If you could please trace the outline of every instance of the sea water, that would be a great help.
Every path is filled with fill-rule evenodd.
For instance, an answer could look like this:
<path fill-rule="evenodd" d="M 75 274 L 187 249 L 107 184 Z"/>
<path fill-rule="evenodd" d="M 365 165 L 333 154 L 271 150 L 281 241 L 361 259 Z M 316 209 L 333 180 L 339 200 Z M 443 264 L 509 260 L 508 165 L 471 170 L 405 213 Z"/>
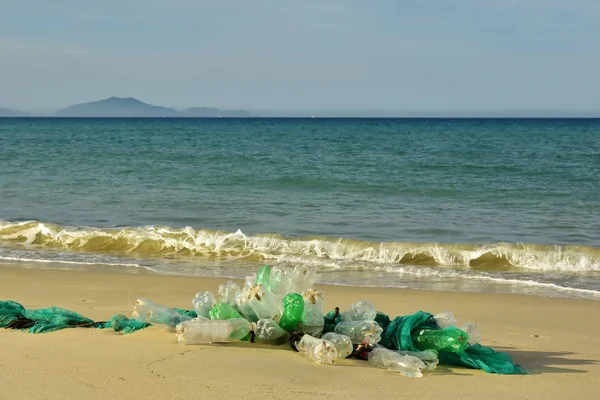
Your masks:
<path fill-rule="evenodd" d="M 318 269 L 320 282 L 357 286 L 382 286 L 436 290 L 496 292 L 600 299 L 600 120 L 586 119 L 23 119 L 0 119 L 0 264 L 34 268 L 113 269 L 125 272 L 147 271 L 179 275 L 243 277 L 259 265 L 309 265 Z"/>

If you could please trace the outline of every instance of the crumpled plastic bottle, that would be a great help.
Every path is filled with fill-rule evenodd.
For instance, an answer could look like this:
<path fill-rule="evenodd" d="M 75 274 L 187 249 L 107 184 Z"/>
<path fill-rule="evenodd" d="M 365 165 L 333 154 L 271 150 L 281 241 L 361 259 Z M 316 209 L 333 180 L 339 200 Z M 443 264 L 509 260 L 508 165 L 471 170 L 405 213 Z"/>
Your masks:
<path fill-rule="evenodd" d="M 250 286 L 246 285 L 240 292 L 236 297 L 236 309 L 243 315 L 246 320 L 253 322 L 257 322 L 258 318 L 249 303 L 249 296 L 250 298 L 249 290 Z"/>
<path fill-rule="evenodd" d="M 268 292 L 267 288 L 261 284 L 254 284 L 247 289 L 248 305 L 251 307 L 258 319 L 272 319 L 281 314 L 283 309 L 281 298 Z"/>
<path fill-rule="evenodd" d="M 199 344 L 236 341 L 240 340 L 249 334 L 253 327 L 251 323 L 243 319 L 237 319 L 221 320 L 185 321 L 177 325 L 176 330 L 176 335 L 179 342 L 187 344 Z"/>
<path fill-rule="evenodd" d="M 353 303 L 350 308 L 346 309 L 341 315 L 342 321 L 362 321 L 366 320 L 371 321 L 375 320 L 377 312 L 373 304 L 365 300 Z"/>
<path fill-rule="evenodd" d="M 302 320 L 302 332 L 315 337 L 320 337 L 323 331 L 324 324 L 323 309 L 323 297 L 320 291 L 310 289 L 303 293 L 304 305 L 304 310 Z"/>
<path fill-rule="evenodd" d="M 275 342 L 279 340 L 285 336 L 287 336 L 287 332 L 280 327 L 274 320 L 270 319 L 262 319 L 257 322 L 254 332 L 257 338 L 262 341 L 271 342 Z"/>
<path fill-rule="evenodd" d="M 181 314 L 171 308 L 153 303 L 151 300 L 141 298 L 143 299 L 137 299 L 133 310 L 132 317 L 139 321 L 157 325 L 163 325 L 172 331 L 176 326 L 176 325 L 184 321 L 191 320 L 191 317 Z"/>
<path fill-rule="evenodd" d="M 289 293 L 283 298 L 282 304 L 284 309 L 279 322 L 280 327 L 289 332 L 296 331 L 301 327 L 304 310 L 304 301 L 302 296 L 297 293 Z"/>
<path fill-rule="evenodd" d="M 458 322 L 453 313 L 449 311 L 444 311 L 434 315 L 434 319 L 440 328 L 442 329 L 454 326 L 457 326 Z"/>
<path fill-rule="evenodd" d="M 385 368 L 398 372 L 404 376 L 411 377 L 422 377 L 422 371 L 425 367 L 424 363 L 419 358 L 408 355 L 402 355 L 394 351 L 379 347 L 372 350 L 368 355 L 368 361 L 373 365 Z"/>
<path fill-rule="evenodd" d="M 331 342 L 335 347 L 337 351 L 338 358 L 343 359 L 349 356 L 353 351 L 353 347 L 351 339 L 348 336 L 339 334 L 332 332 L 330 332 L 323 335 L 321 339 Z"/>
<path fill-rule="evenodd" d="M 213 307 L 215 303 L 215 299 L 211 292 L 208 291 L 204 292 L 198 292 L 192 301 L 192 304 L 198 316 L 209 317 L 209 312 Z"/>
<path fill-rule="evenodd" d="M 464 351 L 469 346 L 468 342 L 469 336 L 463 331 L 454 327 L 450 327 L 441 330 L 419 329 L 415 330 L 411 335 L 415 346 L 420 350 L 435 350 L 439 352 L 444 351 L 453 353 Z"/>
<path fill-rule="evenodd" d="M 396 352 L 401 355 L 405 355 L 412 356 L 419 358 L 424 364 L 426 370 L 434 370 L 439 363 L 438 352 L 434 350 L 427 350 L 415 352 L 398 350 Z"/>
<path fill-rule="evenodd" d="M 482 335 L 476 323 L 465 323 L 459 328 L 463 331 L 467 333 L 468 337 L 468 341 L 470 345 L 476 344 L 480 343 L 482 339 Z"/>
<path fill-rule="evenodd" d="M 285 296 L 288 292 L 291 284 L 290 277 L 289 269 L 281 266 L 277 266 L 272 268 L 270 274 L 270 280 L 269 291 L 272 293 L 281 297 Z"/>
<path fill-rule="evenodd" d="M 340 334 L 348 336 L 351 340 L 353 344 L 367 344 L 374 345 L 380 341 L 383 330 L 375 321 L 343 321 L 335 326 L 334 332 Z"/>
<path fill-rule="evenodd" d="M 238 284 L 232 281 L 229 281 L 225 284 L 219 285 L 218 291 L 218 295 L 220 302 L 228 304 L 234 306 L 236 305 L 236 299 L 241 290 Z"/>
<path fill-rule="evenodd" d="M 312 288 L 314 284 L 316 277 L 316 269 L 305 266 L 297 266 L 289 273 L 290 277 L 290 285 L 287 292 L 294 293 L 303 293 Z"/>
<path fill-rule="evenodd" d="M 335 346 L 327 340 L 315 338 L 306 334 L 296 343 L 296 347 L 300 353 L 317 363 L 324 364 L 333 364 L 335 359 L 339 357 Z"/>

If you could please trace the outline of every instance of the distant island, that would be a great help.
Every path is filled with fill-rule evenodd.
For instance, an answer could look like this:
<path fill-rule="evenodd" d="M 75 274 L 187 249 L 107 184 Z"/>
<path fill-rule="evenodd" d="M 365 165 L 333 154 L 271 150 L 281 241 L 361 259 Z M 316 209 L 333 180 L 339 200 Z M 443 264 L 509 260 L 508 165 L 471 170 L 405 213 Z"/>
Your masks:
<path fill-rule="evenodd" d="M 26 117 L 30 116 L 30 115 L 24 112 L 19 111 L 6 108 L 0 108 L 0 117 Z"/>
<path fill-rule="evenodd" d="M 241 110 L 221 110 L 216 108 L 196 107 L 180 110 L 159 106 L 152 105 L 131 97 L 125 98 L 111 97 L 107 99 L 74 105 L 57 111 L 51 116 L 58 117 L 147 117 L 194 118 L 241 118 L 254 116 L 248 112 Z"/>

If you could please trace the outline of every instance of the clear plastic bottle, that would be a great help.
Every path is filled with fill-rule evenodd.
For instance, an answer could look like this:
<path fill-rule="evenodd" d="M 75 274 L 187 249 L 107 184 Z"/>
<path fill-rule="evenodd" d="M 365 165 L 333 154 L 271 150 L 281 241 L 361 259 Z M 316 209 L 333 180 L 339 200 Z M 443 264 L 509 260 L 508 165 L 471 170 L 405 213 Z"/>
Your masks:
<path fill-rule="evenodd" d="M 312 288 L 314 284 L 316 277 L 316 269 L 305 266 L 296 266 L 290 274 L 290 286 L 288 290 L 289 293 L 303 293 Z"/>
<path fill-rule="evenodd" d="M 274 294 L 282 297 L 286 295 L 289 291 L 291 283 L 290 276 L 290 269 L 282 266 L 272 267 L 270 274 L 270 282 L 269 291 Z"/>
<path fill-rule="evenodd" d="M 301 331 L 315 337 L 320 337 L 323 331 L 324 326 L 323 307 L 323 297 L 321 293 L 313 289 L 310 289 L 303 293 L 304 305 L 304 310 L 302 318 L 302 326 Z"/>
<path fill-rule="evenodd" d="M 287 336 L 287 332 L 280 327 L 274 320 L 270 319 L 261 319 L 256 323 L 255 332 L 256 337 L 260 340 L 268 342 L 274 342 L 279 340 L 285 336 Z"/>
<path fill-rule="evenodd" d="M 341 315 L 343 321 L 365 321 L 363 320 L 372 321 L 376 319 L 377 312 L 373 304 L 365 300 L 353 303 L 350 308 L 346 309 Z"/>
<path fill-rule="evenodd" d="M 335 346 L 327 340 L 315 338 L 309 335 L 305 335 L 296 343 L 296 347 L 300 353 L 317 363 L 324 364 L 333 364 L 334 360 L 339 357 Z"/>
<path fill-rule="evenodd" d="M 321 339 L 331 342 L 335 347 L 337 351 L 338 358 L 343 359 L 349 356 L 353 351 L 353 347 L 351 339 L 348 336 L 339 334 L 332 332 L 330 332 L 323 335 Z"/>
<path fill-rule="evenodd" d="M 457 326 L 458 322 L 453 313 L 449 311 L 444 311 L 434 315 L 434 319 L 440 328 L 444 329 L 449 327 L 456 326 Z"/>
<path fill-rule="evenodd" d="M 244 319 L 239 319 L 219 320 L 185 321 L 177 325 L 176 330 L 176 335 L 179 342 L 187 344 L 201 344 L 219 342 L 223 342 L 238 341 L 247 336 L 253 327 L 251 323 Z"/>
<path fill-rule="evenodd" d="M 482 335 L 476 323 L 466 323 L 460 327 L 461 330 L 467 333 L 469 339 L 468 340 L 469 344 L 471 345 L 480 343 L 482 339 Z"/>
<path fill-rule="evenodd" d="M 439 363 L 438 352 L 434 350 L 427 350 L 414 352 L 410 351 L 404 351 L 398 350 L 397 353 L 404 356 L 404 355 L 413 356 L 419 358 L 424 364 L 426 370 L 432 370 L 436 368 Z"/>
<path fill-rule="evenodd" d="M 383 330 L 375 321 L 343 321 L 335 326 L 334 332 L 340 334 L 348 336 L 351 340 L 353 344 L 367 344 L 374 345 L 380 341 Z"/>
<path fill-rule="evenodd" d="M 283 308 L 281 298 L 268 292 L 265 286 L 258 284 L 254 284 L 248 288 L 247 292 L 248 296 L 248 305 L 251 307 L 258 319 L 272 319 L 282 314 Z"/>
<path fill-rule="evenodd" d="M 192 319 L 192 317 L 183 315 L 171 308 L 153 303 L 153 302 L 147 299 L 137 299 L 133 310 L 132 317 L 137 320 L 157 325 L 163 325 L 172 331 L 178 323 Z"/>
<path fill-rule="evenodd" d="M 209 317 L 209 313 L 215 303 L 215 299 L 211 292 L 208 291 L 204 292 L 198 292 L 192 301 L 192 304 L 198 316 Z"/>
<path fill-rule="evenodd" d="M 398 372 L 404 376 L 411 377 L 422 377 L 422 371 L 425 367 L 424 363 L 419 358 L 408 355 L 402 355 L 394 351 L 379 347 L 372 350 L 368 355 L 368 361 L 373 365 L 385 368 Z"/>
<path fill-rule="evenodd" d="M 232 281 L 229 281 L 225 284 L 219 285 L 218 291 L 218 295 L 220 302 L 228 304 L 234 306 L 236 305 L 236 299 L 241 290 L 238 284 Z"/>

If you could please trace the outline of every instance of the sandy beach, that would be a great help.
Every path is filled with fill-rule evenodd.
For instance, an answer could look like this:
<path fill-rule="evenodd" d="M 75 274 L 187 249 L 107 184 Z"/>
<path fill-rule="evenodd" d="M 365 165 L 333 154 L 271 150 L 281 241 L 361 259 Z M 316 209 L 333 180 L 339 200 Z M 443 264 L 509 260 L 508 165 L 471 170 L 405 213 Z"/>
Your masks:
<path fill-rule="evenodd" d="M 338 305 L 343 309 L 356 300 L 366 299 L 391 316 L 408 314 L 420 310 L 434 313 L 445 310 L 453 311 L 460 322 L 477 322 L 484 336 L 483 344 L 511 353 L 515 361 L 530 371 L 528 376 L 501 376 L 460 368 L 441 367 L 419 379 L 409 379 L 356 360 L 344 360 L 333 366 L 316 365 L 285 346 L 271 347 L 256 344 L 192 346 L 178 344 L 174 335 L 159 327 L 152 327 L 130 335 L 122 335 L 106 330 L 78 328 L 40 335 L 17 331 L 0 330 L 0 399 L 102 399 L 107 398 L 186 399 L 277 398 L 391 398 L 536 399 L 594 398 L 600 385 L 600 303 L 593 301 L 557 299 L 511 295 L 455 293 L 387 289 L 322 286 L 328 310 Z M 147 297 L 158 303 L 176 307 L 189 308 L 195 292 L 215 289 L 226 280 L 137 274 L 0 268 L 0 300 L 15 300 L 30 308 L 58 306 L 73 310 L 96 320 L 103 320 L 119 313 L 130 315 L 133 301 L 139 297 Z"/>

